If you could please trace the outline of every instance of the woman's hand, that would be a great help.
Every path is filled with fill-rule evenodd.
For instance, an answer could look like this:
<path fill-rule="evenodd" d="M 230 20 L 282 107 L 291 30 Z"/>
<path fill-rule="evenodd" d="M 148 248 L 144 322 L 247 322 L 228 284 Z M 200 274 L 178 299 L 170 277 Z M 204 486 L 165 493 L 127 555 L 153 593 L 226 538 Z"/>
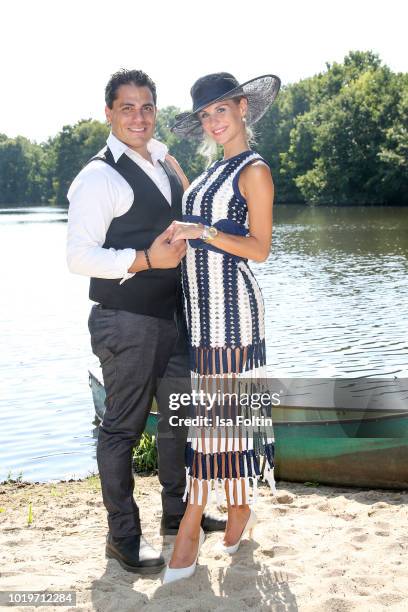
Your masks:
<path fill-rule="evenodd" d="M 171 226 L 173 233 L 171 240 L 171 244 L 177 241 L 182 239 L 187 240 L 200 238 L 202 234 L 204 229 L 204 225 L 200 223 L 189 223 L 177 221 L 174 221 Z"/>

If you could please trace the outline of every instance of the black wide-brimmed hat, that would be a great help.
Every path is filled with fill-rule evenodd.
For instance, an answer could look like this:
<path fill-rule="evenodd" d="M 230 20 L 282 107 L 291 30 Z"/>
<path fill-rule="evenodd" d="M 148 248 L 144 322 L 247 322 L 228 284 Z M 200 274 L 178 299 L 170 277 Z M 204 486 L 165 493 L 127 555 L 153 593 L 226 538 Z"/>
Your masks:
<path fill-rule="evenodd" d="M 171 129 L 178 136 L 193 138 L 197 139 L 202 137 L 203 132 L 197 113 L 211 104 L 224 100 L 239 97 L 245 97 L 248 101 L 248 109 L 246 117 L 246 125 L 252 125 L 260 119 L 275 99 L 279 91 L 281 83 L 279 77 L 272 75 L 263 75 L 240 84 L 234 76 L 228 73 L 222 72 L 204 76 L 197 80 L 191 88 L 191 94 L 193 102 L 193 108 L 191 112 L 186 112 L 176 116 L 176 122 Z"/>

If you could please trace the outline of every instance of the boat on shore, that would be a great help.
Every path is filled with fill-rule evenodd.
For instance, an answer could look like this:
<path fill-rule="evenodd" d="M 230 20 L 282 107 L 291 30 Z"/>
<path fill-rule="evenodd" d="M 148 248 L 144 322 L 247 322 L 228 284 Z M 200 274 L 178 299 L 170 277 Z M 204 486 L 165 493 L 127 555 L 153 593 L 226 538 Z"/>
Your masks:
<path fill-rule="evenodd" d="M 313 380 L 291 383 L 283 402 L 272 409 L 275 438 L 275 479 L 297 482 L 310 482 L 330 485 L 390 489 L 408 489 L 408 392 L 405 382 L 391 379 L 385 380 L 353 381 L 345 380 L 318 382 Z M 98 421 L 102 421 L 105 408 L 105 389 L 96 376 L 89 371 L 89 380 Z M 153 436 L 157 431 L 157 413 L 153 408 L 148 417 L 145 431 Z M 313 395 L 313 406 L 308 405 L 305 400 Z M 322 393 L 316 393 L 316 386 L 321 386 Z"/>

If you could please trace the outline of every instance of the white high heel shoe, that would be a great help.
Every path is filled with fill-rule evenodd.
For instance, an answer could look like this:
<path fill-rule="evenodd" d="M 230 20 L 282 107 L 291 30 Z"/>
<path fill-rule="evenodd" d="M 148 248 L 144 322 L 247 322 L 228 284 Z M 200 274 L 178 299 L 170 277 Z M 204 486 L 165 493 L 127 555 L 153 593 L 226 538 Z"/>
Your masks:
<path fill-rule="evenodd" d="M 224 545 L 222 542 L 219 544 L 219 548 L 220 552 L 224 552 L 230 554 L 236 553 L 240 545 L 242 539 L 247 531 L 250 537 L 252 536 L 252 532 L 257 522 L 257 517 L 253 509 L 251 507 L 250 511 L 250 515 L 241 535 L 237 543 L 233 545 L 229 546 Z"/>
<path fill-rule="evenodd" d="M 164 576 L 163 581 L 163 585 L 171 582 L 177 581 L 184 578 L 189 578 L 194 574 L 196 567 L 197 562 L 201 547 L 205 540 L 205 534 L 202 528 L 200 526 L 199 544 L 197 554 L 195 560 L 192 565 L 184 568 L 171 568 L 167 565 Z"/>

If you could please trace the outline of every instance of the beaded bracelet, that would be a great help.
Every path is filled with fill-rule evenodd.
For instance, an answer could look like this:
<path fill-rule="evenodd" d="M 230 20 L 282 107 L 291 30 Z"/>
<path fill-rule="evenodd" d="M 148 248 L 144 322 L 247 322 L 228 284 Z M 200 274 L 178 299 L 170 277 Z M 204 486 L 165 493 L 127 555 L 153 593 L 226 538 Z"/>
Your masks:
<path fill-rule="evenodd" d="M 148 253 L 148 250 L 146 249 L 144 249 L 144 253 L 145 257 L 148 267 L 148 269 L 152 269 L 152 267 Z"/>

